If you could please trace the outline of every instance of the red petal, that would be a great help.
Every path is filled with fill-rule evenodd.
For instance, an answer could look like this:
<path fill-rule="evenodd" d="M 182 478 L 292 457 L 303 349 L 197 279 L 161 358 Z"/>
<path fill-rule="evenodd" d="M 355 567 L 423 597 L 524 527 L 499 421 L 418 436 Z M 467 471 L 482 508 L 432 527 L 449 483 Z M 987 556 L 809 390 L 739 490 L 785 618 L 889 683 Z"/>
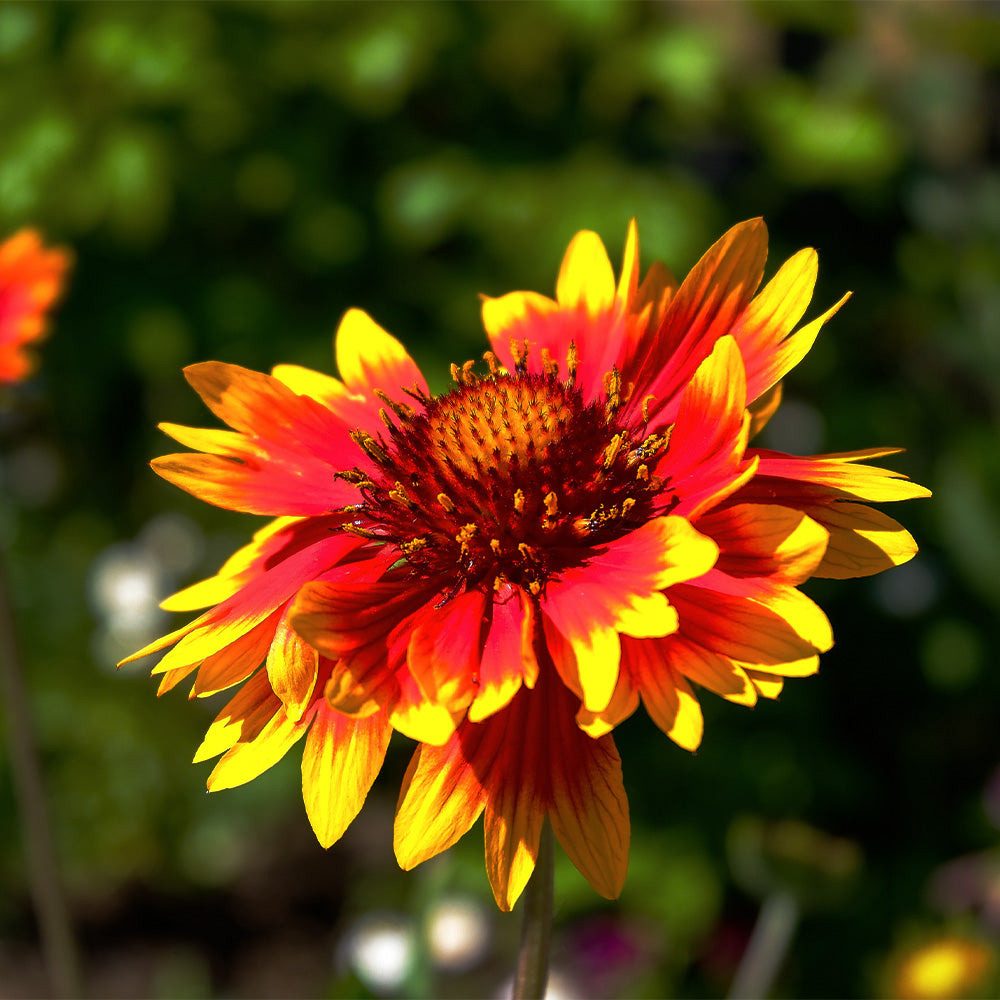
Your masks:
<path fill-rule="evenodd" d="M 645 364 L 637 374 L 635 397 L 640 400 L 649 395 L 655 396 L 649 410 L 657 427 L 665 425 L 674 419 L 678 394 L 689 381 L 702 361 L 708 356 L 718 338 L 730 332 L 752 298 L 761 280 L 767 253 L 767 231 L 762 219 L 754 219 L 734 227 L 710 248 L 683 282 L 671 300 L 660 327 L 650 339 Z"/>
<path fill-rule="evenodd" d="M 699 368 L 683 394 L 665 457 L 658 463 L 657 474 L 668 478 L 669 488 L 681 499 L 674 511 L 692 519 L 730 494 L 751 476 L 753 466 L 743 460 L 749 432 L 745 413 L 746 389 L 742 359 L 734 339 L 724 336 L 717 342 L 711 354 Z"/>
<path fill-rule="evenodd" d="M 639 636 L 664 635 L 676 629 L 676 615 L 660 591 L 680 581 L 699 577 L 714 564 L 718 550 L 713 542 L 693 529 L 685 519 L 672 516 L 654 520 L 607 546 L 584 566 L 564 572 L 560 580 L 550 583 L 543 604 L 546 615 L 573 648 L 576 677 L 564 676 L 565 682 L 582 696 L 588 710 L 599 712 L 606 707 L 616 684 L 619 655 L 618 632 Z"/>
<path fill-rule="evenodd" d="M 532 687 L 537 675 L 537 662 L 526 663 L 523 650 L 531 648 L 534 637 L 534 615 L 531 603 L 520 588 L 508 586 L 504 592 L 495 596 L 489 611 L 490 618 L 479 666 L 479 690 L 469 709 L 469 720 L 479 722 L 507 705 L 525 680 Z"/>
<path fill-rule="evenodd" d="M 627 865 L 629 823 L 619 761 L 611 737 L 593 740 L 575 725 L 576 700 L 554 677 L 551 664 L 542 668 L 534 691 L 522 688 L 507 706 L 481 723 L 463 722 L 444 747 L 420 747 L 406 775 L 395 825 L 397 859 L 408 869 L 452 845 L 470 828 L 484 807 L 487 813 L 485 827 L 487 868 L 498 906 L 510 910 L 533 871 L 541 825 L 547 812 L 551 817 L 555 833 L 574 863 L 600 893 L 613 898 L 621 889 Z"/>

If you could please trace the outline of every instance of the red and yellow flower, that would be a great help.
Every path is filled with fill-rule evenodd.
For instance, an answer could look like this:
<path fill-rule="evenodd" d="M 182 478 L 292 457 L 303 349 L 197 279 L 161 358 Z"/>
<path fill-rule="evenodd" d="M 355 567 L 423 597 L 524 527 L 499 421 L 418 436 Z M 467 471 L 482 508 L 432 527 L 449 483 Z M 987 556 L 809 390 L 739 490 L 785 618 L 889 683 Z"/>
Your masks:
<path fill-rule="evenodd" d="M 59 296 L 71 259 L 69 252 L 60 248 L 45 248 L 37 231 L 24 228 L 0 244 L 0 384 L 18 382 L 30 374 L 36 365 L 28 349 L 45 335 L 46 312 Z"/>
<path fill-rule="evenodd" d="M 597 235 L 578 233 L 564 258 L 554 299 L 523 291 L 484 301 L 483 318 L 491 346 L 482 365 L 453 366 L 451 390 L 434 396 L 404 348 L 362 311 L 348 311 L 335 337 L 339 380 L 294 366 L 278 366 L 270 376 L 215 362 L 189 367 L 186 377 L 230 431 L 163 426 L 193 452 L 158 458 L 153 466 L 165 479 L 218 506 L 277 518 L 210 579 L 167 600 L 169 610 L 209 609 L 194 621 L 135 655 L 172 647 L 156 668 L 164 691 L 195 672 L 194 696 L 242 685 L 209 730 L 196 761 L 223 754 L 208 780 L 212 790 L 250 781 L 305 736 L 302 772 L 306 809 L 321 844 L 336 841 L 360 809 L 394 729 L 419 742 L 398 801 L 395 841 L 398 860 L 407 869 L 449 847 L 484 815 L 487 869 L 497 902 L 509 910 L 529 879 L 546 817 L 571 860 L 601 894 L 614 898 L 626 877 L 629 836 L 628 807 L 612 730 L 642 703 L 658 726 L 686 749 L 699 745 L 703 725 L 693 684 L 745 705 L 777 694 L 785 677 L 811 674 L 832 640 L 828 619 L 797 587 L 811 576 L 844 577 L 868 575 L 910 559 L 917 548 L 904 528 L 866 504 L 928 495 L 905 478 L 867 463 L 888 450 L 801 458 L 750 447 L 749 442 L 780 402 L 780 383 L 844 300 L 796 331 L 816 282 L 816 252 L 801 250 L 759 292 L 768 241 L 762 220 L 737 225 L 712 247 L 682 284 L 656 263 L 640 282 L 636 228 L 630 227 L 619 280 Z"/>

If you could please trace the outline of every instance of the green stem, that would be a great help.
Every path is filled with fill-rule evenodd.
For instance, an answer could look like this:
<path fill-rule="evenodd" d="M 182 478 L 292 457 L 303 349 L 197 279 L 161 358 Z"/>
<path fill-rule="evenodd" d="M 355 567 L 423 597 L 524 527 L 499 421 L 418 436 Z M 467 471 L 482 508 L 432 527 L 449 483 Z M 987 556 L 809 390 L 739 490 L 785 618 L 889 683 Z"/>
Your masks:
<path fill-rule="evenodd" d="M 552 829 L 547 819 L 543 824 L 535 867 L 524 894 L 524 918 L 521 942 L 512 1000 L 541 1000 L 545 996 L 548 980 L 554 886 L 554 854 Z"/>
<path fill-rule="evenodd" d="M 16 641 L 14 615 L 2 563 L 0 563 L 0 673 L 12 772 L 32 894 L 52 990 L 55 996 L 62 998 L 79 998 L 82 994 L 77 951 L 68 909 L 59 876 L 43 778 L 25 683 Z"/>
<path fill-rule="evenodd" d="M 769 995 L 792 940 L 799 918 L 799 904 L 793 895 L 786 891 L 776 891 L 767 897 L 762 906 L 745 952 L 735 975 L 729 995 L 730 1000 L 760 1000 Z"/>

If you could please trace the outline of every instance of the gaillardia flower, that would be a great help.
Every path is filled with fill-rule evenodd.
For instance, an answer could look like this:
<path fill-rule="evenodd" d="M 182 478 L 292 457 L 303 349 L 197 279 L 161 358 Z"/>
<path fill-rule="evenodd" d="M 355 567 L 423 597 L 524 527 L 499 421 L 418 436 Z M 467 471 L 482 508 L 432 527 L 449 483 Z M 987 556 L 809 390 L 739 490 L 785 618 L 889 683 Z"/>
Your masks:
<path fill-rule="evenodd" d="M 861 577 L 906 561 L 917 549 L 906 530 L 865 504 L 928 495 L 903 477 L 867 463 L 888 450 L 801 458 L 749 447 L 749 440 L 779 404 L 779 381 L 805 354 L 836 306 L 796 331 L 815 285 L 816 253 L 804 249 L 758 293 L 766 256 L 766 228 L 758 219 L 735 227 L 713 246 L 680 286 L 660 264 L 640 281 L 636 228 L 630 227 L 619 281 L 596 234 L 579 233 L 563 259 L 555 300 L 523 291 L 485 300 L 482 312 L 491 347 L 481 364 L 453 365 L 451 389 L 435 396 L 402 346 L 360 310 L 346 313 L 335 338 L 340 380 L 288 365 L 266 375 L 213 361 L 185 372 L 210 409 L 233 429 L 162 428 L 194 451 L 154 461 L 163 478 L 218 506 L 277 518 L 209 579 L 164 602 L 170 610 L 209 610 L 135 656 L 173 646 L 156 668 L 164 691 L 196 671 L 193 696 L 242 685 L 211 727 L 195 761 L 224 754 L 207 781 L 213 791 L 253 779 L 304 736 L 303 793 L 308 815 L 322 845 L 336 841 L 360 809 L 394 729 L 419 742 L 404 782 L 396 817 L 396 857 L 407 869 L 451 846 L 484 815 L 487 871 L 499 906 L 509 910 L 531 875 L 545 818 L 573 862 L 601 895 L 616 897 L 626 876 L 629 838 L 628 807 L 612 730 L 642 703 L 656 724 L 684 748 L 695 749 L 703 732 L 695 685 L 745 705 L 777 694 L 785 677 L 811 674 L 833 637 L 823 612 L 796 587 L 811 576 Z"/>
<path fill-rule="evenodd" d="M 65 249 L 44 247 L 38 233 L 24 228 L 0 244 L 0 384 L 18 382 L 30 374 L 34 367 L 34 360 L 28 352 L 29 347 L 45 335 L 45 314 L 59 295 L 71 257 Z"/>

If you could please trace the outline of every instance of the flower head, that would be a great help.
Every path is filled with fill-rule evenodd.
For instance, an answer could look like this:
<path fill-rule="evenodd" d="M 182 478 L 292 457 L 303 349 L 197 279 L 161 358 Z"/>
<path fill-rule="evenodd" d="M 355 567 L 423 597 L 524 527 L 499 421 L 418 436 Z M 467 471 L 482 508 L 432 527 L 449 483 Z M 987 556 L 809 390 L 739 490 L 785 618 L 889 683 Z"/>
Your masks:
<path fill-rule="evenodd" d="M 45 335 L 45 315 L 60 293 L 72 257 L 64 248 L 45 248 L 38 233 L 30 229 L 23 229 L 0 244 L 0 384 L 18 382 L 31 373 L 35 364 L 27 348 Z"/>
<path fill-rule="evenodd" d="M 170 598 L 166 608 L 210 610 L 137 655 L 173 646 L 157 667 L 164 691 L 195 671 L 195 696 L 243 684 L 211 728 L 195 760 L 225 754 L 208 779 L 212 790 L 251 780 L 304 736 L 303 789 L 308 814 L 322 844 L 332 843 L 353 819 L 378 771 L 392 728 L 418 741 L 396 812 L 396 854 L 407 869 L 451 846 L 484 814 L 488 874 L 499 906 L 510 909 L 531 874 L 545 817 L 571 859 L 601 894 L 617 896 L 627 868 L 629 825 L 621 764 L 610 732 L 642 703 L 659 728 L 689 750 L 699 744 L 703 727 L 693 684 L 745 705 L 777 694 L 785 677 L 811 674 L 833 638 L 823 612 L 796 588 L 810 576 L 857 577 L 903 562 L 917 550 L 906 530 L 864 503 L 926 495 L 922 487 L 865 462 L 886 450 L 800 458 L 750 447 L 749 439 L 779 404 L 780 380 L 803 357 L 834 307 L 796 331 L 815 282 L 816 254 L 797 253 L 758 294 L 766 254 L 766 230 L 759 219 L 736 227 L 713 246 L 681 285 L 659 264 L 639 281 L 637 229 L 630 227 L 620 279 L 594 233 L 579 233 L 564 258 L 555 300 L 525 291 L 485 300 L 482 314 L 491 345 L 482 365 L 453 366 L 451 389 L 435 396 L 402 346 L 360 310 L 347 312 L 335 337 L 340 380 L 288 365 L 268 376 L 212 361 L 185 372 L 206 403 L 233 430 L 163 429 L 195 452 L 166 456 L 153 463 L 163 477 L 217 506 L 277 517 L 211 579 Z"/>

